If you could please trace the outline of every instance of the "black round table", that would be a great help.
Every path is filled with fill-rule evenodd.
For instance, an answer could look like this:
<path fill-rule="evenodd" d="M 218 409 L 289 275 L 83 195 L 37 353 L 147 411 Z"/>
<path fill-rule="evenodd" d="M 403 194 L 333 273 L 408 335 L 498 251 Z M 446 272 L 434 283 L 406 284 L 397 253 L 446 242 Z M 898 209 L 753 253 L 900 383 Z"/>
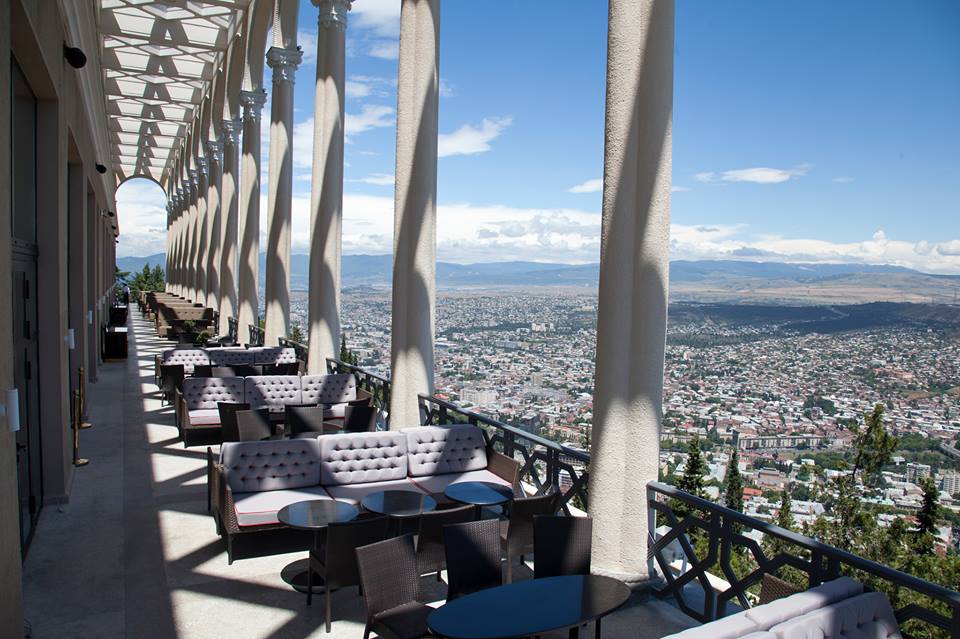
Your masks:
<path fill-rule="evenodd" d="M 368 511 L 396 518 L 406 518 L 419 516 L 436 508 L 436 501 L 428 495 L 412 490 L 387 490 L 370 493 L 362 499 L 361 504 Z"/>
<path fill-rule="evenodd" d="M 514 496 L 512 489 L 502 485 L 490 482 L 472 481 L 467 481 L 449 484 L 444 491 L 444 495 L 454 501 L 475 506 L 477 518 L 480 518 L 482 507 L 487 506 L 503 505 L 513 500 Z"/>
<path fill-rule="evenodd" d="M 359 513 L 358 507 L 348 503 L 326 499 L 317 499 L 292 503 L 280 509 L 277 516 L 280 522 L 292 528 L 314 532 L 314 547 L 319 546 L 319 532 L 331 523 L 345 522 L 355 519 Z M 305 593 L 307 589 L 310 561 L 308 553 L 307 559 L 297 561 L 287 565 L 282 572 L 282 578 L 295 589 Z M 314 580 L 314 592 L 322 592 L 322 579 L 318 578 Z"/>
<path fill-rule="evenodd" d="M 448 602 L 429 615 L 427 622 L 429 629 L 439 636 L 451 639 L 485 639 L 513 637 L 528 637 L 569 628 L 573 634 L 584 623 L 596 621 L 596 633 L 599 638 L 601 618 L 617 609 L 627 601 L 632 591 L 623 582 L 609 577 L 594 575 L 578 575 L 545 578 L 521 581 L 472 593 Z"/>

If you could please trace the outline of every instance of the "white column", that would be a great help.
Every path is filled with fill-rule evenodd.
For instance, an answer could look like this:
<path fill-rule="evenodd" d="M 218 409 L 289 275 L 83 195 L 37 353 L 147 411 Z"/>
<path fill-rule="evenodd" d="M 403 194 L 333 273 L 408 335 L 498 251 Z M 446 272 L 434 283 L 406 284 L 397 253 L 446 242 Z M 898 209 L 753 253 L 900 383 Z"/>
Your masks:
<path fill-rule="evenodd" d="M 273 90 L 271 96 L 271 117 L 268 186 L 268 226 L 266 259 L 265 298 L 265 346 L 278 345 L 278 338 L 287 336 L 289 331 L 289 297 L 291 238 L 292 161 L 293 97 L 295 71 L 302 58 L 302 51 L 273 46 L 267 52 L 267 63 L 273 71 Z"/>
<path fill-rule="evenodd" d="M 197 157 L 197 182 L 195 186 L 196 192 L 195 196 L 197 216 L 196 226 L 198 237 L 198 243 L 197 258 L 195 267 L 197 296 L 193 301 L 206 306 L 207 302 L 207 283 L 206 270 L 209 247 L 209 227 L 207 209 L 208 170 L 206 157 Z"/>
<path fill-rule="evenodd" d="M 222 163 L 220 142 L 215 141 L 207 141 L 208 186 L 206 192 L 207 209 L 206 214 L 208 231 L 206 269 L 206 305 L 219 313 L 220 289 L 221 214 L 220 197 L 223 164 Z M 216 335 L 217 326 L 213 326 L 210 331 Z"/>
<path fill-rule="evenodd" d="M 344 130 L 345 34 L 350 3 L 346 0 L 313 0 L 319 9 L 319 30 L 317 50 L 311 205 L 311 233 L 309 295 L 309 348 L 308 371 L 311 375 L 326 372 L 326 359 L 338 356 L 340 333 L 339 317 L 341 270 Z"/>
<path fill-rule="evenodd" d="M 172 292 L 172 285 L 171 280 L 172 272 L 171 265 L 173 253 L 172 247 L 174 238 L 173 234 L 174 218 L 173 216 L 174 206 L 172 195 L 168 195 L 167 206 L 166 204 L 167 217 L 165 247 L 165 262 L 164 267 L 165 283 L 164 290 L 167 292 Z"/>
<path fill-rule="evenodd" d="M 188 195 L 188 208 L 187 212 L 188 220 L 186 234 L 189 250 L 186 257 L 186 264 L 187 298 L 195 304 L 198 300 L 197 273 L 196 265 L 199 246 L 197 228 L 197 209 L 196 196 L 199 178 L 195 169 L 189 169 L 185 189 Z"/>
<path fill-rule="evenodd" d="M 238 154 L 238 146 L 239 122 L 227 119 L 222 122 L 223 138 L 223 154 L 221 188 L 221 212 L 220 245 L 221 249 L 219 270 L 220 276 L 220 296 L 219 300 L 220 320 L 217 330 L 217 335 L 227 335 L 229 328 L 228 317 L 236 318 L 238 301 L 236 273 L 238 240 L 238 213 L 237 180 L 239 175 Z"/>
<path fill-rule="evenodd" d="M 667 310 L 671 185 L 671 118 L 673 78 L 674 0 L 609 0 L 609 14 L 602 235 L 592 445 L 589 490 L 593 526 L 592 565 L 594 572 L 615 576 L 629 582 L 642 582 L 650 576 L 646 555 L 648 538 L 646 484 L 657 479 Z"/>
<path fill-rule="evenodd" d="M 434 351 L 437 157 L 439 77 L 439 0 L 403 0 L 401 15 L 400 51 L 398 84 L 397 132 L 391 361 L 392 383 L 390 414 L 391 428 L 398 429 L 419 424 L 418 393 L 432 394 L 434 390 Z"/>
<path fill-rule="evenodd" d="M 262 90 L 241 92 L 240 99 L 243 111 L 242 166 L 239 217 L 240 250 L 239 263 L 238 341 L 245 342 L 248 334 L 248 326 L 257 324 L 259 316 L 258 280 L 259 260 L 260 196 L 261 144 L 261 113 L 267 94 Z"/>
<path fill-rule="evenodd" d="M 176 263 L 175 267 L 177 282 L 177 294 L 182 297 L 186 297 L 185 262 L 185 257 L 188 245 L 186 235 L 187 217 L 186 194 L 181 182 L 181 186 L 177 188 L 177 238 Z"/>

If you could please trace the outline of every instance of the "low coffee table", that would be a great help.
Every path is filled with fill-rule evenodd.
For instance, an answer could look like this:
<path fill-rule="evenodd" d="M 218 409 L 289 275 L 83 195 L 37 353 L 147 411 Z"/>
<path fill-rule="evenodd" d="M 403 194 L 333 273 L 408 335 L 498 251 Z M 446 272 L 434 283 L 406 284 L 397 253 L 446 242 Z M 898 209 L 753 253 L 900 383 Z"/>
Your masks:
<path fill-rule="evenodd" d="M 511 488 L 491 482 L 467 481 L 449 484 L 444 491 L 444 495 L 450 499 L 460 503 L 474 505 L 476 510 L 476 518 L 480 519 L 483 506 L 492 506 L 503 505 L 513 500 L 514 496 Z"/>
<path fill-rule="evenodd" d="M 314 547 L 319 546 L 319 532 L 330 524 L 350 521 L 356 518 L 359 512 L 356 506 L 349 503 L 327 499 L 317 499 L 292 503 L 282 508 L 278 513 L 278 521 L 292 528 L 314 532 Z M 297 591 L 306 593 L 310 566 L 309 552 L 303 567 L 304 560 L 300 560 L 287 565 L 283 570 L 282 574 L 291 576 L 283 578 Z M 322 592 L 323 579 L 314 580 L 314 592 Z"/>
<path fill-rule="evenodd" d="M 630 589 L 621 581 L 608 577 L 596 575 L 578 575 L 525 580 L 465 595 L 445 604 L 430 614 L 427 620 L 428 628 L 438 636 L 454 639 L 486 639 L 516 637 L 530 637 L 569 628 L 572 636 L 576 636 L 581 625 L 592 621 L 596 622 L 596 638 L 600 638 L 600 619 L 623 605 L 631 595 Z"/>
<path fill-rule="evenodd" d="M 412 490 L 387 490 L 370 493 L 362 499 L 361 504 L 368 511 L 387 516 L 396 521 L 397 533 L 401 532 L 403 520 L 419 516 L 426 512 L 434 511 L 438 503 L 431 496 Z"/>

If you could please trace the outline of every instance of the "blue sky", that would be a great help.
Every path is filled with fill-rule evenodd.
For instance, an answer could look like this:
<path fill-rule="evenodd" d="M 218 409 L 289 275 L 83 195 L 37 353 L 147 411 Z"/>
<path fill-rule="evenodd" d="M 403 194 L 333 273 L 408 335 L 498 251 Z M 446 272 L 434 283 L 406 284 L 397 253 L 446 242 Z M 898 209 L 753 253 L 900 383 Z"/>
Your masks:
<path fill-rule="evenodd" d="M 782 2 L 677 0 L 673 145 L 673 258 L 893 263 L 936 272 L 960 271 L 960 2 Z M 464 0 L 443 0 L 441 12 L 441 75 L 438 246 L 440 260 L 463 262 L 520 259 L 588 263 L 599 258 L 606 24 L 606 2 L 502 0 L 496 6 Z M 355 0 L 348 31 L 344 252 L 387 253 L 391 250 L 399 0 Z M 309 203 L 316 7 L 302 0 L 300 30 L 306 59 L 296 74 L 294 251 L 306 253 Z M 148 193 L 150 187 L 129 183 L 118 194 L 122 254 L 140 255 L 162 250 L 162 195 Z"/>

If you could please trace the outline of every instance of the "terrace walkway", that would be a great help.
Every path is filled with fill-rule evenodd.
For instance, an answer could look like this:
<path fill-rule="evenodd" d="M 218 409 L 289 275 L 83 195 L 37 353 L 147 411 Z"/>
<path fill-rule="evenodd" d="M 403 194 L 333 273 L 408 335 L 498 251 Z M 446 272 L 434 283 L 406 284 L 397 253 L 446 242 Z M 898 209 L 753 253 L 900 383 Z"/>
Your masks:
<path fill-rule="evenodd" d="M 171 406 L 162 406 L 153 379 L 153 357 L 171 343 L 155 338 L 151 327 L 133 310 L 130 321 L 130 356 L 126 362 L 103 365 L 99 383 L 89 387 L 89 417 L 95 428 L 81 432 L 81 453 L 92 463 L 77 470 L 69 504 L 44 508 L 24 569 L 25 615 L 33 627 L 32 637 L 266 637 L 279 638 L 362 637 L 364 610 L 355 588 L 338 591 L 333 596 L 334 625 L 330 636 L 322 630 L 323 603 L 307 608 L 304 596 L 292 590 L 281 578 L 282 567 L 304 556 L 305 539 L 289 532 L 238 540 L 236 563 L 228 566 L 225 549 L 206 510 L 205 450 L 201 445 L 185 450 L 177 438 Z M 636 595 L 626 608 L 604 621 L 604 637 L 640 639 L 660 637 L 695 623 L 670 604 Z M 442 602 L 445 586 L 425 577 L 422 585 L 432 601 Z"/>

